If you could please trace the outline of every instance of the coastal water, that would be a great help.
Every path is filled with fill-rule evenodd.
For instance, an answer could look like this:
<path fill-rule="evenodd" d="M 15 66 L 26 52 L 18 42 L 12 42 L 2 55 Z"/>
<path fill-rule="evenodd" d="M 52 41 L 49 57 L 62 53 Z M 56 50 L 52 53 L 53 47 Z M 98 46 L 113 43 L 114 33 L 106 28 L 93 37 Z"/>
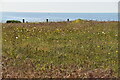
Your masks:
<path fill-rule="evenodd" d="M 49 19 L 49 21 L 66 21 L 67 19 L 74 20 L 79 19 L 90 20 L 105 21 L 118 21 L 118 14 L 116 13 L 45 13 L 31 12 L 2 12 L 2 22 L 6 22 L 8 20 L 18 20 L 22 21 L 22 19 L 24 19 L 29 22 L 43 22 L 47 19 Z"/>

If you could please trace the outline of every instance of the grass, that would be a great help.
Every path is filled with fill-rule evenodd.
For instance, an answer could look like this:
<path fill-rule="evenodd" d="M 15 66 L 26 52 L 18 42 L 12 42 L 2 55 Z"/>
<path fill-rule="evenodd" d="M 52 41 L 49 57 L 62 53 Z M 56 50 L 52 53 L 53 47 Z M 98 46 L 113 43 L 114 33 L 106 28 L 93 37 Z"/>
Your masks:
<path fill-rule="evenodd" d="M 64 22 L 60 22 L 38 23 L 13 23 L 5 24 L 7 23 L 2 24 L 3 48 L 3 63 L 4 61 L 3 77 L 6 78 L 10 77 L 11 78 L 92 78 L 90 77 L 97 78 L 102 78 L 117 77 L 118 73 L 118 39 L 117 41 L 118 35 L 118 29 L 117 22 L 108 22 L 86 21 L 81 20 L 83 21 L 78 20 L 80 21 Z"/>

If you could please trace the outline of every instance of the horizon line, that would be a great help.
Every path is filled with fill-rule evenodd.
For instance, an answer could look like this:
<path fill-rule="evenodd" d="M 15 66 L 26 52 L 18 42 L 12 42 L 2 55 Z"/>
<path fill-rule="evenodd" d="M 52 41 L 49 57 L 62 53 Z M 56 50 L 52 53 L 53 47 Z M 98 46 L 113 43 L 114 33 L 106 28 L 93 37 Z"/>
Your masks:
<path fill-rule="evenodd" d="M 25 13 L 119 13 L 117 12 L 33 12 L 27 11 L 29 12 L 19 11 L 0 11 L 0 13 L 7 12 L 16 12 L 20 13 L 18 12 Z"/>

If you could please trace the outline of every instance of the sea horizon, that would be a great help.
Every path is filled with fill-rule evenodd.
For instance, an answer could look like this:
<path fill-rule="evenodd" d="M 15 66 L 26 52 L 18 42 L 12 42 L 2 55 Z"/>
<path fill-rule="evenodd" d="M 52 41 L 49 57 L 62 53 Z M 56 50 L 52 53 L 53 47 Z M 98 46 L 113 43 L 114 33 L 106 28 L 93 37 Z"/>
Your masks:
<path fill-rule="evenodd" d="M 22 21 L 22 19 L 24 19 L 29 22 L 43 22 L 47 19 L 49 19 L 49 21 L 54 22 L 62 21 L 66 21 L 68 19 L 72 20 L 70 21 L 78 19 L 89 20 L 104 21 L 118 21 L 118 13 L 67 13 L 59 12 L 61 13 L 55 12 L 57 13 L 53 12 L 1 12 L 2 14 L 2 22 L 6 22 L 8 20 L 18 20 Z"/>

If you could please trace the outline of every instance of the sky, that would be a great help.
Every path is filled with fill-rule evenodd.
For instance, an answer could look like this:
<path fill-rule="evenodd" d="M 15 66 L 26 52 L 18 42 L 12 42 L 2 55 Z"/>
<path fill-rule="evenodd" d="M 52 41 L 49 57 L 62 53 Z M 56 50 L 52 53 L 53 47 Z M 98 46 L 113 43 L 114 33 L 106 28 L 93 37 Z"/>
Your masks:
<path fill-rule="evenodd" d="M 0 4 L 3 6 L 0 9 L 0 11 L 9 12 L 50 12 L 54 13 L 52 12 L 57 13 L 117 13 L 118 11 L 118 1 L 120 0 L 2 0 L 2 2 Z"/>
<path fill-rule="evenodd" d="M 116 2 L 120 1 L 120 0 L 1 0 L 4 2 Z"/>

